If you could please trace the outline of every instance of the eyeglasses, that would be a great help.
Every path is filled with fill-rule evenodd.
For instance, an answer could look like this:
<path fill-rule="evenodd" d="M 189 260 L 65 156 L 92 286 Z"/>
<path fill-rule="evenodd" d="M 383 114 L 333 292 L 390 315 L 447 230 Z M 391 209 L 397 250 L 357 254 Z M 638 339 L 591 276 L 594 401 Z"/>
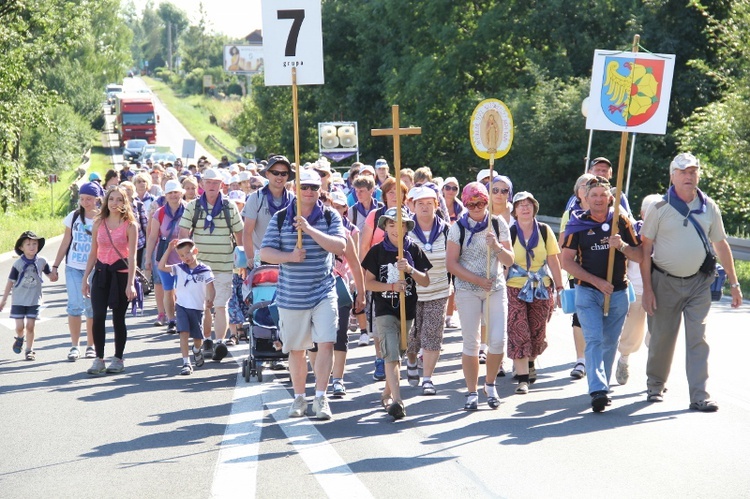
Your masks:
<path fill-rule="evenodd" d="M 496 187 L 492 189 L 492 193 L 495 194 L 502 194 L 507 195 L 510 191 L 510 189 L 508 188 L 500 188 Z"/>
<path fill-rule="evenodd" d="M 450 185 L 445 185 L 444 187 L 444 191 L 445 190 L 457 192 L 460 189 L 456 186 Z"/>
<path fill-rule="evenodd" d="M 465 206 L 470 210 L 476 209 L 477 208 L 484 209 L 487 205 L 489 203 L 482 201 L 477 201 L 479 202 L 471 203 L 466 203 Z"/>
<path fill-rule="evenodd" d="M 316 185 L 302 185 L 301 184 L 300 189 L 304 191 L 307 190 L 313 190 L 311 191 L 317 192 L 320 188 L 320 186 Z"/>
<path fill-rule="evenodd" d="M 288 171 L 268 170 L 268 173 L 270 173 L 275 176 L 288 176 L 289 174 L 289 172 Z"/>
<path fill-rule="evenodd" d="M 262 188 L 262 186 L 260 185 L 250 185 L 250 189 L 253 190 L 257 190 Z"/>

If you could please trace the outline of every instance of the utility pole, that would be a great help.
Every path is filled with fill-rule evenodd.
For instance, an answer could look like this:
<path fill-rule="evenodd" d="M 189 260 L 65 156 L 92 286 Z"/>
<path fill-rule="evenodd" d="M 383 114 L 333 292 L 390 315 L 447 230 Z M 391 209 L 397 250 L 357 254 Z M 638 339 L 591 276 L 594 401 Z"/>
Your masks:
<path fill-rule="evenodd" d="M 172 47 L 172 26 L 171 22 L 167 22 L 168 49 L 168 62 L 169 70 L 173 72 L 173 64 L 172 60 L 173 56 Z"/>

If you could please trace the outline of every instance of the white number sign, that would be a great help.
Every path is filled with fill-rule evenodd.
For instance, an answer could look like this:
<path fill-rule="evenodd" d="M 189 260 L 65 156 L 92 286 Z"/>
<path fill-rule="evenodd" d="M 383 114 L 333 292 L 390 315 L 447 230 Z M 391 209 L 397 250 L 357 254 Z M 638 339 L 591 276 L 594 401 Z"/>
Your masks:
<path fill-rule="evenodd" d="M 280 86 L 292 84 L 292 68 L 296 68 L 297 85 L 324 84 L 322 29 L 321 0 L 262 0 L 264 68 L 265 86 Z"/>

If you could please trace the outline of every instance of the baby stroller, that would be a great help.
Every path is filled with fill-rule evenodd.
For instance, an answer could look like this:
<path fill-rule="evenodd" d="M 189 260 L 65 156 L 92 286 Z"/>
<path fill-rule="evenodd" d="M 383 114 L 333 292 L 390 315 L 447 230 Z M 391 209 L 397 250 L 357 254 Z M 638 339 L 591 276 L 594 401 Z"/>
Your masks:
<path fill-rule="evenodd" d="M 288 359 L 288 354 L 283 353 L 280 349 L 280 342 L 278 334 L 278 313 L 275 303 L 275 298 L 278 280 L 279 267 L 275 265 L 260 265 L 249 272 L 243 284 L 243 297 L 249 308 L 245 323 L 242 326 L 243 332 L 249 339 L 249 357 L 242 362 L 242 375 L 248 383 L 251 377 L 255 375 L 260 383 L 263 379 L 262 371 L 266 362 L 276 362 Z"/>

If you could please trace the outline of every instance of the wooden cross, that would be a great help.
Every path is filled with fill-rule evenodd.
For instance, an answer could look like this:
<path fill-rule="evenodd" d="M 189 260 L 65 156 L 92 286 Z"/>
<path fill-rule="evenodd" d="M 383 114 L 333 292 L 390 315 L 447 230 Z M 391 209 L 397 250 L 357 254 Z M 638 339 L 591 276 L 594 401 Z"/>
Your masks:
<path fill-rule="evenodd" d="M 398 238 L 397 244 L 399 260 L 403 258 L 403 226 L 401 209 L 403 201 L 400 185 L 400 170 L 401 166 L 400 157 L 400 135 L 416 135 L 421 134 L 421 128 L 417 127 L 399 128 L 399 105 L 392 105 L 392 128 L 384 129 L 371 129 L 372 136 L 392 136 L 394 147 L 394 172 L 396 183 L 395 187 L 397 196 L 397 216 Z M 400 336 L 400 342 L 402 350 L 407 349 L 405 298 L 405 292 L 401 291 L 399 295 L 401 335 Z M 404 280 L 405 277 L 403 272 L 399 272 L 399 280 Z"/>

